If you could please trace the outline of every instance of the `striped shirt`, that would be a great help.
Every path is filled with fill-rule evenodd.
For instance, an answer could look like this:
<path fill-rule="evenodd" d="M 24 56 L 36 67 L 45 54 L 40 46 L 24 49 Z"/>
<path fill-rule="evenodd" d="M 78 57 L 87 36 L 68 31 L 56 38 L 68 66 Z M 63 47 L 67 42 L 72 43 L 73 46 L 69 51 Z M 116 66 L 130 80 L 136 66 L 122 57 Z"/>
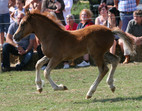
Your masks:
<path fill-rule="evenodd" d="M 136 10 L 136 0 L 119 0 L 118 6 L 118 10 L 121 12 L 132 12 Z"/>

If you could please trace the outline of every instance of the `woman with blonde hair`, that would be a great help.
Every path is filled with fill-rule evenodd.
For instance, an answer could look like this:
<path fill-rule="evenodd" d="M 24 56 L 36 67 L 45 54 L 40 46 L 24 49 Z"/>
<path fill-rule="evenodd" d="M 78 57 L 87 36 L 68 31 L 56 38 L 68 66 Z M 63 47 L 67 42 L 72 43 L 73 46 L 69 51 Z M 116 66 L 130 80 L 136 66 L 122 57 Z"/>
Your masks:
<path fill-rule="evenodd" d="M 91 10 L 87 9 L 83 9 L 80 13 L 80 20 L 81 20 L 77 27 L 77 29 L 81 29 L 94 24 L 94 23 L 91 18 L 92 18 L 93 12 L 92 14 Z M 77 67 L 83 67 L 91 65 L 90 64 L 89 59 L 89 55 L 87 54 L 86 53 L 83 57 L 84 60 L 79 64 L 78 63 Z"/>

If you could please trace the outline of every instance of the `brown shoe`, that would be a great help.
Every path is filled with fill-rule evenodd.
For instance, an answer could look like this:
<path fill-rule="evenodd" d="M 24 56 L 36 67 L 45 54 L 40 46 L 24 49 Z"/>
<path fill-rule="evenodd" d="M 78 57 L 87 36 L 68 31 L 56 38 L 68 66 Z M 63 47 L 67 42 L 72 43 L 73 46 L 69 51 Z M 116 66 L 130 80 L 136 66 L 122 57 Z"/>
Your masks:
<path fill-rule="evenodd" d="M 75 63 L 73 59 L 70 64 L 70 66 L 75 66 Z"/>
<path fill-rule="evenodd" d="M 127 55 L 126 54 L 125 59 L 123 63 L 124 64 L 128 64 L 130 61 L 130 57 L 131 56 Z"/>

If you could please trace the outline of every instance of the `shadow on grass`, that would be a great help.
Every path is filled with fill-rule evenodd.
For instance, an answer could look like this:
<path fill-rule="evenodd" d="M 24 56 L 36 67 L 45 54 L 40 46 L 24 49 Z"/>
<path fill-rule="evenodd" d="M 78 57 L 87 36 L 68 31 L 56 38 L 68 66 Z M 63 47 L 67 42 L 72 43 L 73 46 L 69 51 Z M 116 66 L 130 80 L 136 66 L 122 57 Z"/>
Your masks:
<path fill-rule="evenodd" d="M 115 98 L 101 99 L 96 99 L 96 98 L 91 101 L 86 100 L 81 102 L 74 102 L 74 104 L 86 104 L 100 102 L 104 103 L 107 102 L 115 102 L 126 101 L 130 100 L 135 101 L 142 101 L 142 96 L 138 96 L 136 97 L 119 97 Z"/>
<path fill-rule="evenodd" d="M 125 101 L 131 100 L 135 101 L 133 100 L 137 101 L 141 101 L 142 100 L 142 96 L 139 96 L 135 97 L 120 97 L 107 99 L 97 99 L 99 100 L 95 99 L 91 102 L 114 102 Z"/>

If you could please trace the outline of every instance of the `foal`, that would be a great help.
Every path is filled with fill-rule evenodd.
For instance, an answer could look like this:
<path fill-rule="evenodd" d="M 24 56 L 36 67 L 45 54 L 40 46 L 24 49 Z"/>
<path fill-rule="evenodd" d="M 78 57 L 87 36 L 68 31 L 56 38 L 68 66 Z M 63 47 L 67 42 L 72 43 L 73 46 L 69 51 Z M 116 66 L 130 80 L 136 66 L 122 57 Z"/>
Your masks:
<path fill-rule="evenodd" d="M 54 90 L 66 90 L 67 88 L 66 86 L 62 85 L 58 85 L 50 78 L 50 74 L 51 70 L 55 68 L 61 61 L 70 60 L 77 58 L 87 53 L 91 55 L 95 62 L 98 67 L 99 73 L 98 77 L 95 81 L 91 86 L 86 96 L 87 99 L 92 97 L 93 93 L 95 92 L 98 85 L 103 78 L 109 70 L 107 66 L 104 61 L 104 54 L 106 55 L 105 56 L 111 64 L 111 69 L 108 76 L 107 81 L 107 82 L 109 86 L 113 93 L 115 91 L 115 87 L 113 83 L 113 76 L 116 68 L 119 62 L 119 58 L 116 56 L 108 52 L 108 51 L 112 45 L 114 40 L 114 34 L 119 34 L 120 38 L 124 40 L 124 42 L 128 48 L 132 51 L 133 51 L 132 40 L 127 37 L 124 33 L 117 29 L 113 30 L 113 31 L 104 26 L 97 25 L 93 25 L 80 30 L 72 31 L 65 31 L 61 26 L 56 23 L 51 19 L 41 14 L 35 12 L 31 12 L 28 14 L 23 18 L 21 23 L 14 36 L 15 40 L 19 41 L 21 39 L 27 35 L 31 33 L 35 33 L 35 34 L 38 38 L 40 40 L 43 52 L 45 56 L 38 61 L 36 65 L 36 77 L 35 81 L 37 89 L 41 93 L 43 88 L 42 85 L 43 83 L 40 77 L 40 69 L 42 65 L 48 62 L 48 64 L 45 70 L 44 69 L 44 74 L 45 78 L 49 81 L 51 85 Z"/>

